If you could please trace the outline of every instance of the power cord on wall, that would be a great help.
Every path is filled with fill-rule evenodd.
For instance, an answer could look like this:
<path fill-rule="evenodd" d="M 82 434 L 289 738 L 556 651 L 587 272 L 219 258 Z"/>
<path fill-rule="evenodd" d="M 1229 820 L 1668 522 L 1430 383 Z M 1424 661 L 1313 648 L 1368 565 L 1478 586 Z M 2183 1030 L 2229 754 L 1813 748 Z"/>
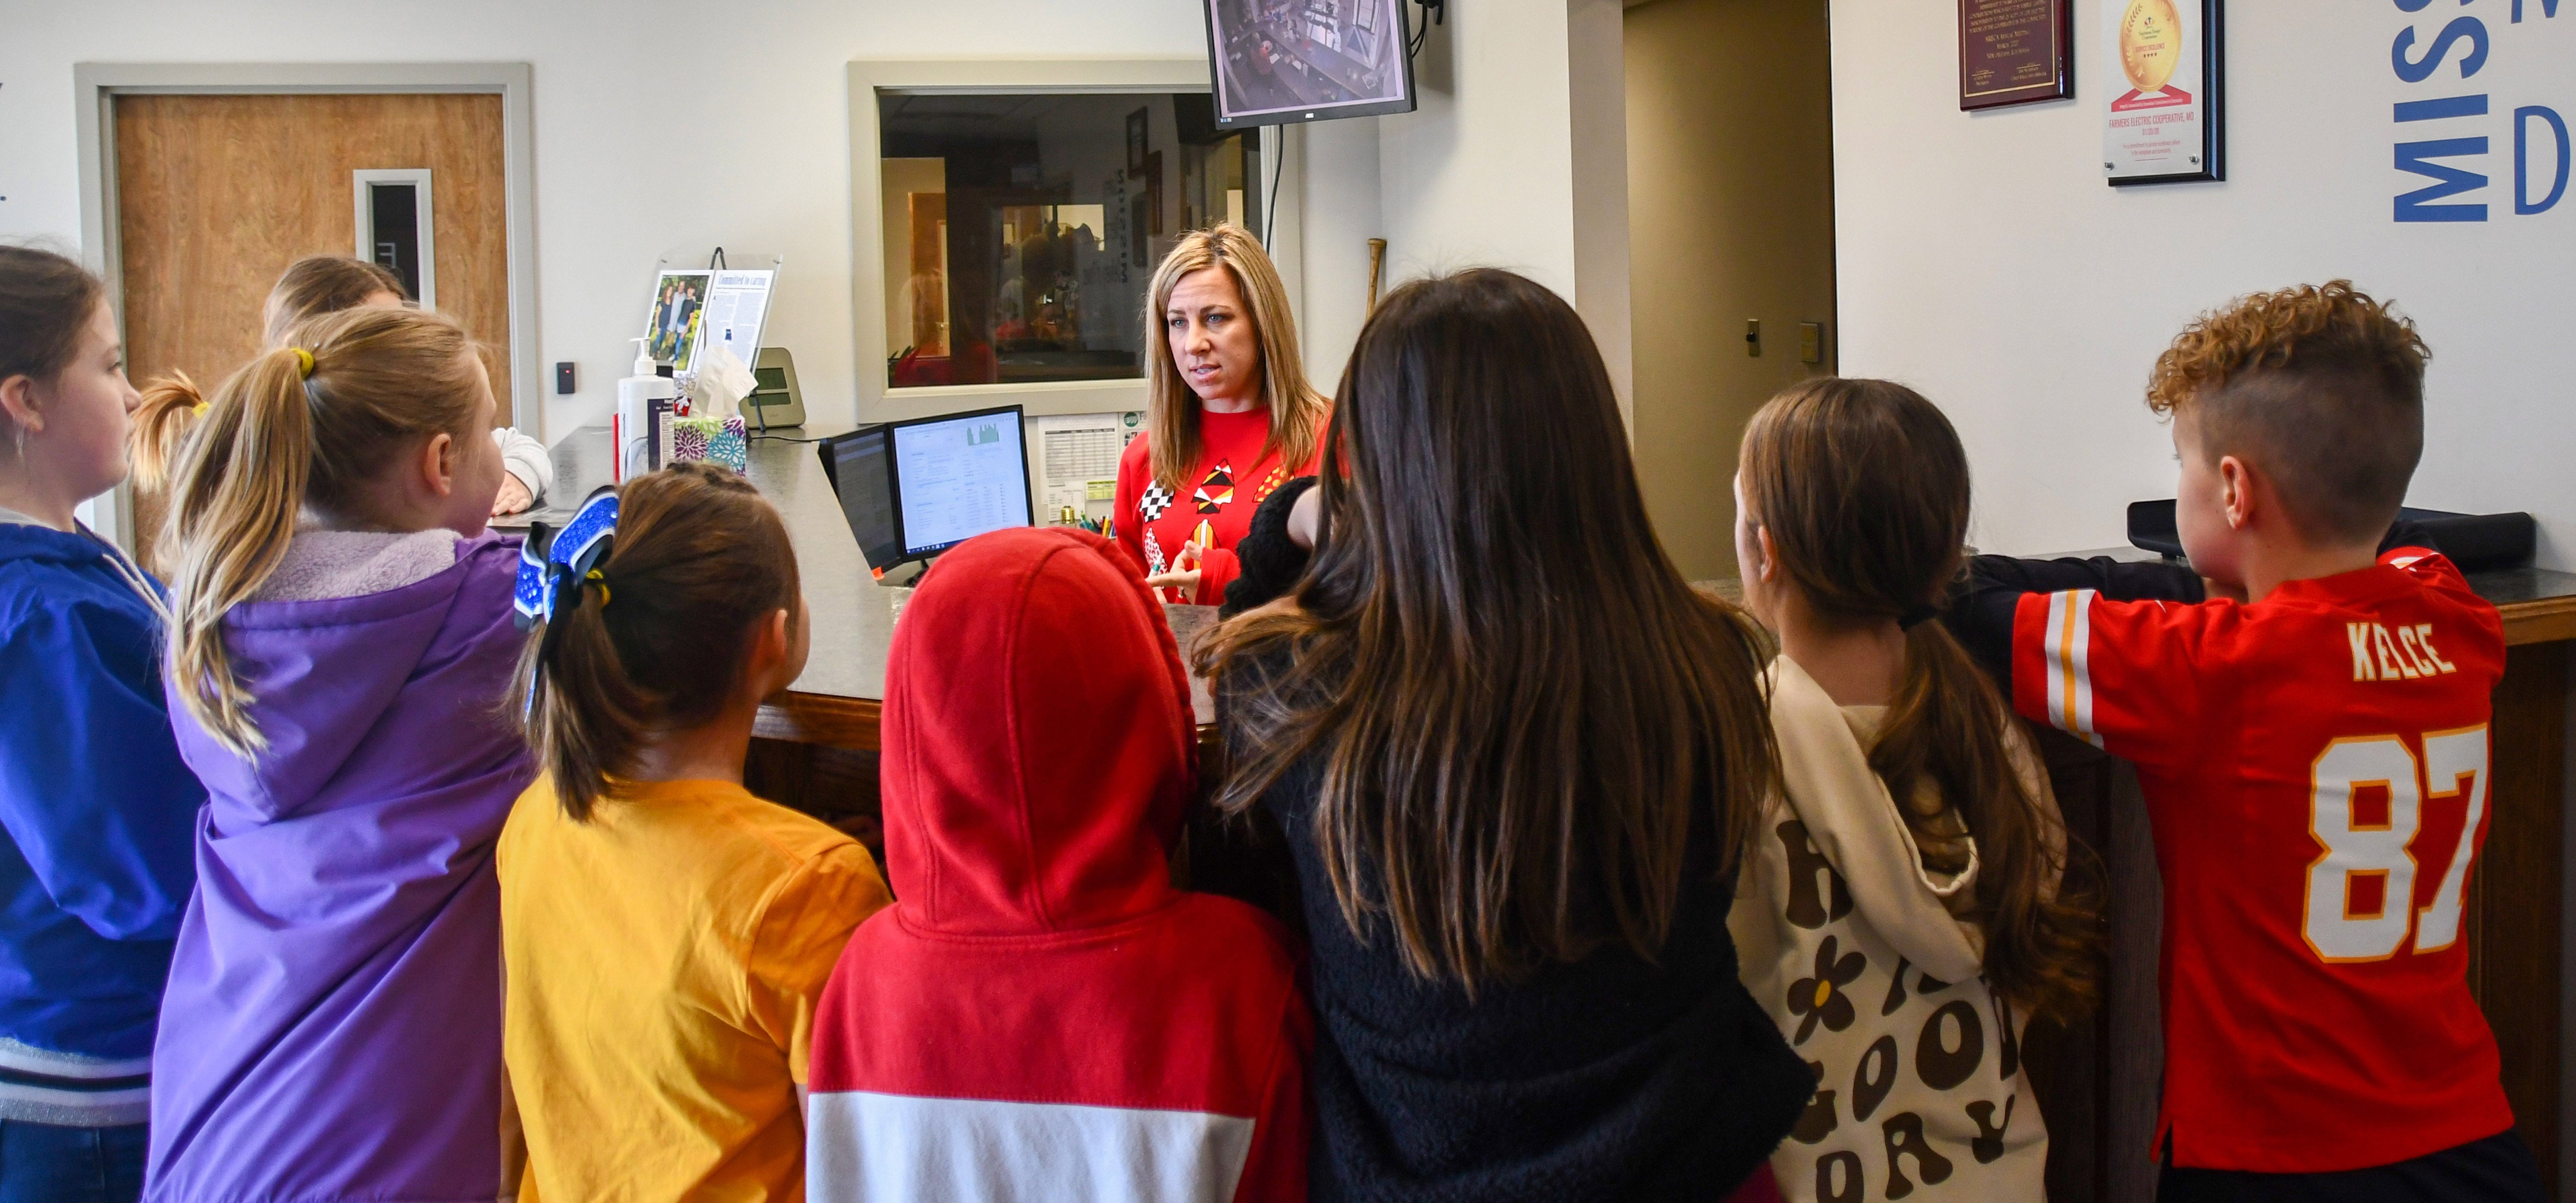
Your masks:
<path fill-rule="evenodd" d="M 1408 57 L 1417 57 L 1427 38 L 1432 24 L 1445 24 L 1445 0 L 1414 0 L 1415 4 L 1424 10 L 1423 24 L 1418 32 L 1414 31 L 1410 11 L 1406 10 L 1402 15 L 1406 25 Z"/>

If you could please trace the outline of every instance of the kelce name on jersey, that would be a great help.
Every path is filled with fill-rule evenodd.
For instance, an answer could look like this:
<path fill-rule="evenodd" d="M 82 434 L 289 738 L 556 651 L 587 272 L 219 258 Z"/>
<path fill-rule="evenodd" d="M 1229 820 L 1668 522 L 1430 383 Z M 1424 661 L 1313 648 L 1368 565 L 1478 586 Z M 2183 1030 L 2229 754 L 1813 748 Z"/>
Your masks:
<path fill-rule="evenodd" d="M 2349 622 L 2346 629 L 2353 662 L 2353 681 L 2416 679 L 2456 672 L 2458 667 L 2440 656 L 2432 642 L 2433 624 L 2399 625 L 2394 632 L 2379 623 Z"/>

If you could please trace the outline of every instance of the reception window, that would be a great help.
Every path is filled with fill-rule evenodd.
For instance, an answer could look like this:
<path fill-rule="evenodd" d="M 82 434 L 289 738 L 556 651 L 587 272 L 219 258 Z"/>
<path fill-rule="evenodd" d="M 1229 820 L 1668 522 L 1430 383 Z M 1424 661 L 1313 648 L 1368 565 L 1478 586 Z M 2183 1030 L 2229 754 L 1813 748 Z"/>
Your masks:
<path fill-rule="evenodd" d="M 1262 180 L 1255 131 L 1216 131 L 1207 94 L 884 92 L 879 104 L 889 387 L 1135 379 L 1144 375 L 1146 291 L 1156 265 L 1182 232 L 1227 220 L 1259 234 Z"/>

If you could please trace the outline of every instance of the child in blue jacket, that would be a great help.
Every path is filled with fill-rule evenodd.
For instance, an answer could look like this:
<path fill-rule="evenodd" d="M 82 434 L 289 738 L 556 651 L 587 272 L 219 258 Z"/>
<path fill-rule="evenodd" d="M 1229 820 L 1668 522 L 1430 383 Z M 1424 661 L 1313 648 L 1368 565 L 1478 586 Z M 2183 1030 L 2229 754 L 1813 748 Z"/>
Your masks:
<path fill-rule="evenodd" d="M 72 261 L 43 251 L 0 245 L 0 1016 L 0 1199 L 135 1198 L 141 1192 L 152 1043 L 175 936 L 193 886 L 192 835 L 204 792 L 177 753 L 160 674 L 162 586 L 75 518 L 76 507 L 124 479 L 129 412 L 139 399 L 122 372 L 120 338 L 100 283 Z"/>

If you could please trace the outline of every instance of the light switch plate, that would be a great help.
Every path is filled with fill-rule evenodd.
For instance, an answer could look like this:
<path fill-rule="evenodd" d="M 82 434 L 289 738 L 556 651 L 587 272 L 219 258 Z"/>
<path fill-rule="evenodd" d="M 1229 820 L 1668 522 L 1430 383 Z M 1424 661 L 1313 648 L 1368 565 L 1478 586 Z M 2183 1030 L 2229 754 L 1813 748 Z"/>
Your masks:
<path fill-rule="evenodd" d="M 1821 364 L 1823 360 L 1823 346 L 1824 332 L 1822 323 L 1806 322 L 1800 324 L 1800 354 L 1802 362 L 1809 364 Z"/>
<path fill-rule="evenodd" d="M 1761 322 L 1757 319 L 1747 319 L 1745 339 L 1748 357 L 1759 357 L 1761 353 Z"/>

